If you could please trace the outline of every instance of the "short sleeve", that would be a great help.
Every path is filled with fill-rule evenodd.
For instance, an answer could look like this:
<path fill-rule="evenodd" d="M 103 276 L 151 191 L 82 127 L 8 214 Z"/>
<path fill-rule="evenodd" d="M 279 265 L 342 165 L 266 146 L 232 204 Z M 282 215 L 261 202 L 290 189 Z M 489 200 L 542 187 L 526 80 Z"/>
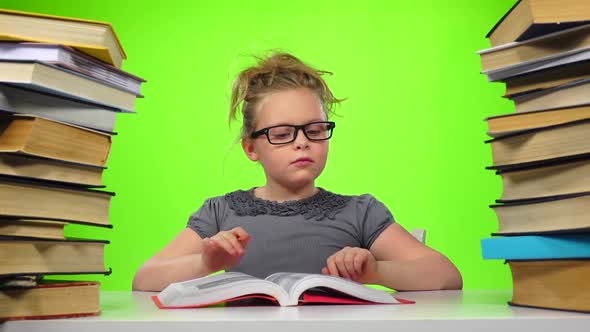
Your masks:
<path fill-rule="evenodd" d="M 395 221 L 393 216 L 389 209 L 381 202 L 371 195 L 367 194 L 358 197 L 358 208 L 360 227 L 362 231 L 362 247 L 368 249 L 369 249 L 381 233 L 384 230 Z"/>
<path fill-rule="evenodd" d="M 219 232 L 219 224 L 220 206 L 219 198 L 208 198 L 199 209 L 190 216 L 186 226 L 193 230 L 202 238 L 211 237 Z"/>

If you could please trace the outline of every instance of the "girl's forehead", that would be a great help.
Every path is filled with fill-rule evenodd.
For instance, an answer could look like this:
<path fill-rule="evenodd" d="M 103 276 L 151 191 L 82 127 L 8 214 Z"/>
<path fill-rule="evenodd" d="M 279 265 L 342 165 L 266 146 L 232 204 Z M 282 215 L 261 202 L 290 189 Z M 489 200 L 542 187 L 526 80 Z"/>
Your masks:
<path fill-rule="evenodd" d="M 308 89 L 295 89 L 275 92 L 264 97 L 256 114 L 256 122 L 259 124 L 271 125 L 285 123 L 303 123 L 307 121 L 325 120 L 326 117 L 319 97 L 315 93 Z"/>

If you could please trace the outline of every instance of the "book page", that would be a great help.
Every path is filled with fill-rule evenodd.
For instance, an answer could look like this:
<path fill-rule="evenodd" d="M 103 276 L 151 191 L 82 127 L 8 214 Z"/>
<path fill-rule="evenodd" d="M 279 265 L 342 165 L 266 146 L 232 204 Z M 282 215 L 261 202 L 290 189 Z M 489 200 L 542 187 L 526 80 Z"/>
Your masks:
<path fill-rule="evenodd" d="M 0 90 L 0 111 L 4 111 L 13 112 L 13 108 L 8 98 L 4 92 Z"/>
<path fill-rule="evenodd" d="M 300 273 L 278 272 L 280 273 L 275 273 L 264 279 L 271 282 L 280 285 L 288 294 L 291 294 L 293 290 L 297 283 L 306 277 L 310 276 L 312 274 Z"/>
<path fill-rule="evenodd" d="M 205 306 L 217 303 L 226 302 L 239 297 L 245 298 L 250 297 L 261 297 L 260 294 L 266 295 L 275 299 L 280 303 L 286 303 L 288 295 L 277 284 L 251 276 L 247 274 L 236 272 L 226 272 L 221 274 L 211 275 L 191 280 L 184 281 L 171 284 L 158 294 L 157 298 L 160 304 L 156 303 L 160 307 L 194 307 Z"/>
<path fill-rule="evenodd" d="M 337 298 L 344 294 L 348 297 L 353 297 L 367 301 L 379 303 L 396 303 L 397 301 L 388 293 L 384 291 L 371 288 L 357 282 L 338 277 L 318 274 L 292 273 L 275 273 L 264 279 L 280 285 L 289 295 L 291 304 L 295 304 L 300 298 L 303 293 L 312 290 Z M 343 293 L 338 296 L 338 292 Z"/>
<path fill-rule="evenodd" d="M 210 276 L 206 278 L 200 278 L 183 282 L 181 286 L 188 288 L 195 288 L 199 290 L 208 290 L 214 288 L 222 288 L 246 280 L 261 280 L 254 277 L 243 273 L 233 272 L 227 272 L 216 275 Z"/>

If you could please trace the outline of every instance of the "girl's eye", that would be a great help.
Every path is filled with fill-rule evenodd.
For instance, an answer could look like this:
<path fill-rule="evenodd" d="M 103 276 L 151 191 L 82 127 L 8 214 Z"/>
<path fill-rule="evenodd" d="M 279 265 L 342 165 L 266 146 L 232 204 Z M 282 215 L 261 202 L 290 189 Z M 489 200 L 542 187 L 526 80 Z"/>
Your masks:
<path fill-rule="evenodd" d="M 273 133 L 272 136 L 274 138 L 280 139 L 281 138 L 287 138 L 291 135 L 288 133 Z"/>
<path fill-rule="evenodd" d="M 322 132 L 323 131 L 317 130 L 308 130 L 307 133 L 309 136 L 319 136 Z"/>

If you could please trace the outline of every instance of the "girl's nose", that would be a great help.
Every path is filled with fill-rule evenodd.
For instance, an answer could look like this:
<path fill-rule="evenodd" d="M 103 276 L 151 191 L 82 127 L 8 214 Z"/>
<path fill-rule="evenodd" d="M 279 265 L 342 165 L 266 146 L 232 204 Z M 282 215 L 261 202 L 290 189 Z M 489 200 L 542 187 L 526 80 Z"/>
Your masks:
<path fill-rule="evenodd" d="M 309 146 L 309 141 L 305 135 L 302 128 L 301 128 L 297 130 L 295 139 L 293 143 L 294 144 L 296 149 L 301 149 L 310 147 Z"/>

